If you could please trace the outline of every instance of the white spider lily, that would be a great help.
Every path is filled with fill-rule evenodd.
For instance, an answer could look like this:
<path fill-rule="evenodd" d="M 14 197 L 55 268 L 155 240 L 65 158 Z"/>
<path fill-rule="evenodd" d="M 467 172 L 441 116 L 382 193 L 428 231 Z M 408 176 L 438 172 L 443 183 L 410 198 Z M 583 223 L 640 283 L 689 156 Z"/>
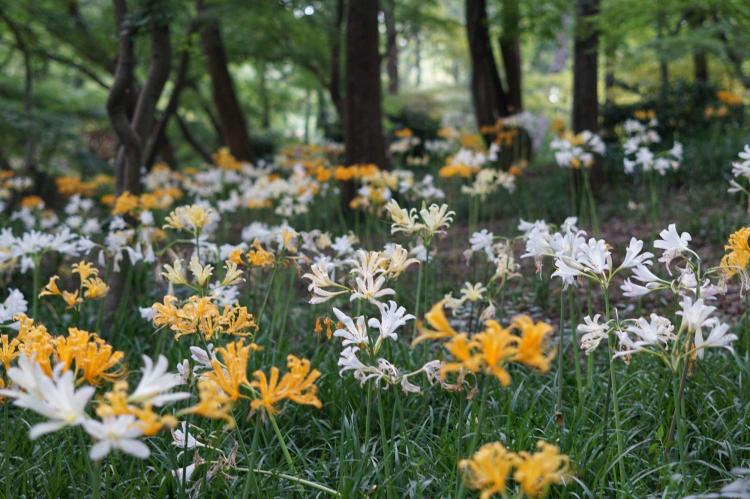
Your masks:
<path fill-rule="evenodd" d="M 626 269 L 644 267 L 652 264 L 651 258 L 653 258 L 653 254 L 649 252 L 642 252 L 644 242 L 633 237 L 632 237 L 626 250 L 626 254 L 624 259 L 620 266 L 620 268 Z"/>
<path fill-rule="evenodd" d="M 487 289 L 484 285 L 480 282 L 473 284 L 466 282 L 463 287 L 460 291 L 461 295 L 461 301 L 464 302 L 464 301 L 477 302 L 482 300 Z"/>
<path fill-rule="evenodd" d="M 179 374 L 167 372 L 168 366 L 168 362 L 165 356 L 159 355 L 158 359 L 155 365 L 152 359 L 144 355 L 143 357 L 144 365 L 142 377 L 138 385 L 131 395 L 128 397 L 129 401 L 141 404 L 146 403 L 152 403 L 156 408 L 165 404 L 190 397 L 190 393 L 186 392 L 182 392 L 168 393 L 176 386 L 183 384 L 183 380 Z"/>
<path fill-rule="evenodd" d="M 639 349 L 647 346 L 658 345 L 666 345 L 675 339 L 674 326 L 669 319 L 653 313 L 650 316 L 650 321 L 643 318 L 635 319 L 626 329 L 627 332 L 633 334 L 637 339 L 634 343 L 635 347 Z"/>
<path fill-rule="evenodd" d="M 469 240 L 470 247 L 472 252 L 484 251 L 488 256 L 492 257 L 492 250 L 494 234 L 486 229 L 481 230 L 472 234 Z"/>
<path fill-rule="evenodd" d="M 678 233 L 675 224 L 670 224 L 667 229 L 660 231 L 660 239 L 656 240 L 653 244 L 655 248 L 663 250 L 662 256 L 658 260 L 663 262 L 669 271 L 669 266 L 672 260 L 681 256 L 689 250 L 688 245 L 692 238 L 690 234 L 686 232 Z"/>
<path fill-rule="evenodd" d="M 369 338 L 365 322 L 365 316 L 360 316 L 356 318 L 356 325 L 353 319 L 338 309 L 334 307 L 333 311 L 337 318 L 345 327 L 334 330 L 334 336 L 343 338 L 342 345 L 345 347 L 349 345 L 356 345 L 369 344 Z"/>
<path fill-rule="evenodd" d="M 311 304 L 316 304 L 323 303 L 337 296 L 347 293 L 348 290 L 334 281 L 329 275 L 327 266 L 322 263 L 314 263 L 311 267 L 311 272 L 303 275 L 302 278 L 311 281 L 307 289 L 313 293 L 313 297 L 309 300 Z M 335 291 L 327 288 L 337 288 Z"/>
<path fill-rule="evenodd" d="M 119 450 L 140 459 L 145 459 L 149 457 L 150 451 L 148 447 L 137 438 L 144 434 L 137 424 L 135 416 L 130 415 L 122 415 L 114 417 L 107 417 L 100 421 L 89 419 L 84 422 L 83 426 L 87 433 L 96 440 L 90 451 L 91 460 L 100 460 L 105 457 L 113 450 Z"/>
<path fill-rule="evenodd" d="M 378 342 L 386 338 L 392 338 L 394 341 L 398 339 L 396 332 L 397 329 L 405 325 L 407 321 L 416 319 L 414 315 L 408 314 L 403 306 L 399 306 L 395 301 L 390 300 L 387 305 L 380 303 L 377 305 L 381 314 L 381 318 L 370 318 L 368 322 L 368 326 L 379 330 L 379 335 Z"/>
<path fill-rule="evenodd" d="M 355 378 L 356 379 L 364 383 L 365 371 L 367 370 L 367 366 L 360 361 L 355 354 L 359 351 L 359 348 L 355 346 L 350 346 L 343 349 L 337 364 L 340 368 L 339 375 L 342 376 L 344 372 L 352 370 Z"/>
<path fill-rule="evenodd" d="M 696 343 L 698 342 L 698 338 L 702 333 L 702 328 L 707 324 L 709 317 L 716 309 L 716 307 L 705 305 L 703 299 L 699 298 L 694 303 L 692 298 L 685 295 L 680 303 L 682 310 L 676 313 L 682 317 L 682 322 L 680 327 L 680 331 L 686 330 L 696 334 Z"/>
<path fill-rule="evenodd" d="M 14 392 L 4 391 L 5 394 L 15 398 L 14 405 L 31 410 L 45 417 L 49 420 L 32 426 L 28 436 L 33 440 L 42 435 L 56 431 L 69 426 L 75 426 L 81 424 L 87 417 L 85 408 L 95 391 L 93 387 L 87 386 L 76 390 L 73 371 L 69 371 L 61 375 L 54 374 L 53 378 L 45 377 L 25 362 L 23 368 L 9 368 L 8 376 L 19 386 L 23 387 L 25 392 Z"/>
<path fill-rule="evenodd" d="M 364 299 L 376 305 L 380 303 L 379 298 L 396 294 L 395 290 L 388 288 L 384 288 L 386 283 L 386 279 L 382 274 L 376 278 L 372 275 L 368 275 L 363 277 L 357 277 L 355 280 L 356 287 L 354 292 L 350 296 L 350 302 L 359 299 Z"/>
<path fill-rule="evenodd" d="M 385 208 L 393 222 L 391 226 L 391 235 L 400 232 L 411 234 L 421 231 L 425 226 L 417 221 L 418 217 L 415 209 L 408 210 L 400 207 L 395 199 L 391 199 L 385 206 Z"/>
<path fill-rule="evenodd" d="M 596 314 L 593 319 L 589 316 L 584 317 L 584 324 L 579 324 L 577 327 L 577 332 L 584 334 L 580 339 L 581 347 L 587 355 L 589 354 L 598 347 L 602 340 L 606 339 L 610 326 L 609 322 L 600 323 L 600 314 Z"/>
<path fill-rule="evenodd" d="M 712 328 L 708 336 L 704 341 L 701 335 L 696 335 L 695 342 L 696 354 L 698 358 L 703 359 L 706 348 L 725 348 L 733 352 L 733 350 L 731 343 L 739 338 L 734 334 L 727 334 L 729 330 L 729 325 L 718 321 L 719 320 L 712 320 L 711 323 Z"/>
<path fill-rule="evenodd" d="M 450 225 L 455 215 L 455 211 L 448 211 L 448 204 L 443 204 L 439 206 L 437 204 L 433 204 L 426 208 L 422 208 L 419 212 L 424 223 L 424 227 L 429 237 L 439 233 L 445 233 L 443 229 L 447 229 Z"/>
<path fill-rule="evenodd" d="M 193 254 L 189 263 L 189 267 L 192 274 L 197 284 L 202 287 L 209 281 L 212 275 L 213 271 L 213 266 L 206 264 L 208 265 L 203 266 L 200 262 L 197 255 Z"/>

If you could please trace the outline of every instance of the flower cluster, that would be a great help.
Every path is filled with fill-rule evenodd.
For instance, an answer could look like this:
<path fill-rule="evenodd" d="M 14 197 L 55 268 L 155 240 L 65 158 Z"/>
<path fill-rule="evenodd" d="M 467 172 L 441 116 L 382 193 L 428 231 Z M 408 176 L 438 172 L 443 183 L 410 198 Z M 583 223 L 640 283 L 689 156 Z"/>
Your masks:
<path fill-rule="evenodd" d="M 516 453 L 510 451 L 499 442 L 485 444 L 468 459 L 464 459 L 459 462 L 459 468 L 463 471 L 465 482 L 469 488 L 480 491 L 480 498 L 488 499 L 495 494 L 506 496 L 507 481 L 509 476 L 520 486 L 520 490 L 529 497 L 545 497 L 551 485 L 565 484 L 566 480 L 570 478 L 570 459 L 565 455 L 561 454 L 558 447 L 540 440 L 537 444 L 539 451 L 534 453 L 524 451 Z"/>
<path fill-rule="evenodd" d="M 572 169 L 589 168 L 593 167 L 595 155 L 603 155 L 605 151 L 605 146 L 600 136 L 587 130 L 575 135 L 567 133 L 555 139 L 550 143 L 550 147 L 555 151 L 555 159 L 559 167 Z"/>

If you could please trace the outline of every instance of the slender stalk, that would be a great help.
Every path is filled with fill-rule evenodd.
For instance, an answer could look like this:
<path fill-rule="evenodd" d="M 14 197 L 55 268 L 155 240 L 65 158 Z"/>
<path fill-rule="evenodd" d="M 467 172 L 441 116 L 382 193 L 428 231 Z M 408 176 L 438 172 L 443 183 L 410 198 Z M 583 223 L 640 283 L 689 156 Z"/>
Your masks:
<path fill-rule="evenodd" d="M 265 412 L 268 416 L 274 431 L 281 446 L 282 452 L 289 467 L 296 475 L 296 469 L 290 454 L 286 445 L 285 440 L 279 428 L 274 416 L 269 412 Z"/>
<path fill-rule="evenodd" d="M 614 361 L 612 357 L 615 352 L 614 335 L 611 331 L 608 334 L 608 357 L 610 376 L 613 411 L 615 418 L 615 428 L 618 453 L 618 462 L 621 486 L 621 490 L 624 491 L 627 482 L 624 464 L 624 444 L 621 425 L 621 420 L 619 404 L 618 387 L 615 365 Z M 605 311 L 605 321 L 609 321 L 610 315 L 610 311 L 608 291 L 604 289 Z"/>
<path fill-rule="evenodd" d="M 653 171 L 648 174 L 649 191 L 650 195 L 650 212 L 652 221 L 655 226 L 658 222 L 658 211 L 657 194 L 655 178 L 655 174 Z"/>
<path fill-rule="evenodd" d="M 681 363 L 682 368 L 678 384 L 676 377 L 673 383 L 673 388 L 674 410 L 665 444 L 664 452 L 666 460 L 675 432 L 677 428 L 677 443 L 679 447 L 680 462 L 680 466 L 684 468 L 684 460 L 686 453 L 684 446 L 684 420 L 682 408 L 688 370 L 689 366 L 689 362 L 682 360 L 678 366 L 678 371 Z"/>
<path fill-rule="evenodd" d="M 189 438 L 190 414 L 187 414 L 185 421 L 185 425 L 183 433 L 184 442 L 183 447 L 183 459 L 187 454 Z M 187 490 L 187 469 L 188 463 L 182 468 L 181 487 L 181 496 L 186 498 Z"/>
<path fill-rule="evenodd" d="M 572 294 L 568 293 L 569 313 L 573 347 L 573 354 L 575 370 L 576 384 L 578 393 L 579 403 L 583 400 L 584 389 L 580 363 L 580 347 L 577 336 L 577 323 L 575 315 L 574 301 Z"/>
<path fill-rule="evenodd" d="M 415 318 L 413 328 L 413 336 L 417 336 L 417 323 L 420 319 L 420 305 L 422 286 L 423 273 L 424 271 L 423 269 L 424 265 L 420 262 L 417 277 L 417 284 L 415 310 Z"/>
<path fill-rule="evenodd" d="M 367 393 L 367 405 L 365 417 L 366 417 L 365 426 L 365 437 L 364 442 L 365 448 L 368 444 L 370 433 L 370 422 L 371 418 L 370 416 L 371 412 L 372 390 L 372 384 L 368 382 Z"/>
<path fill-rule="evenodd" d="M 462 444 L 463 442 L 465 420 L 463 419 L 466 402 L 466 398 L 463 393 L 459 393 L 459 408 L 457 421 L 456 450 L 456 454 L 459 458 L 463 456 Z M 456 483 L 456 490 L 460 490 L 461 482 L 461 476 L 456 467 L 455 470 L 457 482 Z"/>
<path fill-rule="evenodd" d="M 378 408 L 381 443 L 386 479 L 385 477 L 386 492 L 386 496 L 390 498 L 393 494 L 391 479 L 392 475 L 390 459 L 390 448 L 386 432 L 384 409 L 383 393 L 381 390 L 378 394 Z"/>
<path fill-rule="evenodd" d="M 266 307 L 270 293 L 273 287 L 278 267 L 278 263 L 274 263 L 274 266 L 264 298 L 260 309 L 258 313 L 258 318 L 257 323 L 259 327 L 260 327 L 263 316 L 264 311 Z"/>
<path fill-rule="evenodd" d="M 253 469 L 255 465 L 255 457 L 260 425 L 256 422 L 253 432 L 253 436 L 251 444 L 251 450 L 248 452 L 245 442 L 239 429 L 239 426 L 235 425 L 235 430 L 237 434 L 237 438 L 241 445 L 247 461 L 249 469 Z M 245 499 L 250 497 L 250 486 L 254 485 L 256 497 L 259 494 L 258 486 L 253 473 L 248 473 L 248 475 L 245 479 L 242 496 Z"/>
<path fill-rule="evenodd" d="M 481 392 L 480 404 L 476 422 L 475 430 L 473 434 L 467 454 L 468 457 L 473 454 L 479 442 L 481 435 L 482 426 L 489 389 L 490 383 L 490 376 L 485 375 L 482 385 Z M 463 482 L 460 482 L 459 490 L 457 495 L 458 499 L 462 499 L 465 495 L 465 488 Z"/>
<path fill-rule="evenodd" d="M 318 483 L 284 473 L 280 473 L 266 470 L 250 468 L 241 468 L 235 468 L 237 471 L 257 473 L 258 474 L 268 476 L 279 477 L 289 481 L 315 489 L 337 497 L 341 497 L 340 493 L 333 489 Z"/>
<path fill-rule="evenodd" d="M 593 387 L 594 358 L 593 355 L 587 355 L 587 389 L 590 394 Z M 587 313 L 590 317 L 592 314 L 592 301 L 591 282 L 587 280 Z"/>
<path fill-rule="evenodd" d="M 96 499 L 100 499 L 100 472 L 98 464 L 95 465 L 90 457 L 84 438 L 84 432 L 83 428 L 78 428 L 76 432 L 78 435 L 79 445 L 82 453 L 86 456 L 87 466 L 89 470 L 92 490 L 92 498 Z"/>
<path fill-rule="evenodd" d="M 563 376 L 564 344 L 564 329 L 565 323 L 564 310 L 566 290 L 561 290 L 560 295 L 560 319 L 558 355 L 557 386 L 556 413 L 562 419 L 562 410 L 563 388 L 564 381 Z"/>
<path fill-rule="evenodd" d="M 40 284 L 41 272 L 40 266 L 41 264 L 41 255 L 34 255 L 33 259 L 34 263 L 33 273 L 33 288 L 32 313 L 32 317 L 35 322 L 38 320 L 38 309 L 39 297 L 41 282 Z"/>

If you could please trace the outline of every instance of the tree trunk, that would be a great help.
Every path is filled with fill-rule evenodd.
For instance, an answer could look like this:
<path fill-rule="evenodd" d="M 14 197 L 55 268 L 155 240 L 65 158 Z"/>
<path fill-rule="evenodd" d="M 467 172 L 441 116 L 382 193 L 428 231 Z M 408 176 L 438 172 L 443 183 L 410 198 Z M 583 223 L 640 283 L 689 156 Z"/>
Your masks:
<path fill-rule="evenodd" d="M 595 20 L 599 7 L 599 0 L 577 0 L 574 51 L 572 124 L 575 132 L 586 130 L 598 132 L 598 116 L 599 112 L 597 88 L 598 64 L 598 49 L 599 35 Z"/>
<path fill-rule="evenodd" d="M 141 191 L 141 168 L 145 143 L 152 132 L 155 108 L 169 75 L 171 66 L 171 47 L 169 26 L 159 11 L 164 5 L 157 0 L 148 3 L 149 15 L 151 19 L 150 32 L 150 61 L 147 79 L 140 90 L 131 119 L 130 115 L 135 87 L 134 77 L 135 63 L 133 37 L 136 28 L 127 20 L 127 0 L 113 0 L 118 37 L 118 60 L 113 82 L 107 101 L 107 111 L 114 130 L 120 141 L 121 146 L 116 164 L 117 194 L 127 191 L 138 195 Z M 107 312 L 110 316 L 119 306 L 125 294 L 127 267 L 127 260 L 121 267 L 121 271 L 114 273 L 110 280 L 110 291 L 107 297 L 106 306 Z"/>
<path fill-rule="evenodd" d="M 466 0 L 465 7 L 468 43 L 471 57 L 471 91 L 478 128 L 495 125 L 498 118 L 509 115 L 508 97 L 502 85 L 498 72 L 489 36 L 486 6 L 486 0 Z"/>
<path fill-rule="evenodd" d="M 180 58 L 171 94 L 166 107 L 156 126 L 152 137 L 146 150 L 144 164 L 149 170 L 155 161 L 157 155 L 163 151 L 168 142 L 166 136 L 169 121 L 179 107 L 179 98 L 185 86 L 188 74 L 192 36 L 197 26 L 195 23 L 191 23 L 187 35 L 186 40 L 181 51 Z M 167 160 L 162 156 L 162 160 Z M 167 162 L 172 166 L 173 166 L 168 160 Z"/>
<path fill-rule="evenodd" d="M 346 87 L 344 111 L 344 122 L 345 158 L 348 165 L 367 163 L 375 164 L 382 168 L 387 167 L 385 152 L 385 144 L 382 126 L 381 91 L 378 22 L 378 0 L 355 0 L 349 5 L 347 17 L 346 34 Z M 348 207 L 349 202 L 353 197 L 353 186 L 350 182 L 342 191 L 342 202 Z"/>
<path fill-rule="evenodd" d="M 614 40 L 608 39 L 605 43 L 605 102 L 610 105 L 613 101 L 613 92 L 616 81 L 615 71 L 616 65 L 616 46 Z"/>
<path fill-rule="evenodd" d="M 694 78 L 696 82 L 704 84 L 708 82 L 709 76 L 708 64 L 707 59 L 707 55 L 704 49 L 700 47 L 693 48 L 693 60 Z M 700 6 L 687 11 L 685 15 L 691 30 L 696 30 L 702 27 L 706 17 L 706 13 Z"/>
<path fill-rule="evenodd" d="M 707 83 L 709 78 L 708 65 L 706 52 L 698 48 L 693 54 L 694 76 L 696 82 Z"/>
<path fill-rule="evenodd" d="M 140 182 L 135 185 L 129 185 L 126 180 L 131 178 L 127 174 L 128 170 L 138 171 L 141 162 L 142 146 L 141 139 L 131 125 L 128 106 L 133 91 L 135 63 L 133 40 L 135 28 L 127 22 L 127 5 L 125 0 L 113 0 L 118 36 L 118 60 L 114 76 L 114 80 L 107 99 L 107 111 L 114 130 L 120 142 L 120 150 L 118 154 L 115 167 L 116 171 L 116 190 L 118 194 L 131 189 L 140 193 Z"/>
<path fill-rule="evenodd" d="M 213 160 L 211 155 L 193 135 L 189 128 L 188 124 L 184 120 L 177 112 L 176 115 L 176 120 L 184 139 L 201 157 L 205 162 L 211 164 Z"/>
<path fill-rule="evenodd" d="M 384 9 L 384 13 L 386 32 L 386 66 L 388 78 L 388 93 L 392 95 L 398 94 L 399 90 L 398 52 L 396 23 L 395 16 L 395 0 L 386 0 L 386 5 Z"/>
<path fill-rule="evenodd" d="M 206 19 L 201 30 L 201 36 L 211 82 L 213 100 L 218 116 L 219 125 L 225 142 L 234 156 L 239 160 L 250 161 L 254 160 L 254 154 L 248 133 L 245 115 L 240 105 L 228 67 L 228 62 L 218 22 L 214 19 Z M 204 12 L 202 2 L 198 0 L 198 9 L 200 13 Z"/>
<path fill-rule="evenodd" d="M 505 74 L 508 96 L 508 113 L 513 114 L 523 111 L 522 98 L 522 79 L 520 45 L 520 17 L 518 0 L 503 0 L 502 7 L 502 33 L 500 37 L 500 48 Z"/>

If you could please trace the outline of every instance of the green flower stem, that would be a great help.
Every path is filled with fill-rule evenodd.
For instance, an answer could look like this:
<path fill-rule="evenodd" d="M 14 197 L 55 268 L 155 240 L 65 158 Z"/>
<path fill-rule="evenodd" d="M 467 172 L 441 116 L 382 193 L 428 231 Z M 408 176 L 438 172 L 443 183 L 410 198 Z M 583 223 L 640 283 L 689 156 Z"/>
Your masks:
<path fill-rule="evenodd" d="M 292 472 L 296 474 L 297 472 L 290 454 L 286 445 L 285 440 L 279 428 L 274 416 L 270 412 L 266 412 L 275 433 L 278 439 L 282 449 L 282 452 L 288 465 Z"/>
<path fill-rule="evenodd" d="M 483 382 L 482 382 L 480 403 L 475 428 L 469 448 L 467 452 L 467 456 L 471 456 L 476 449 L 480 439 L 487 399 L 491 380 L 489 375 L 485 375 Z M 457 498 L 462 499 L 465 495 L 466 490 L 462 481 L 461 480 L 459 487 Z"/>
<path fill-rule="evenodd" d="M 234 468 L 238 471 L 256 473 L 262 475 L 282 478 L 286 480 L 318 490 L 337 497 L 341 497 L 340 493 L 333 489 L 318 483 L 284 473 L 273 472 L 267 470 L 248 468 Z"/>
<path fill-rule="evenodd" d="M 92 499 L 100 499 L 100 470 L 98 464 L 95 464 L 90 457 L 84 438 L 84 431 L 82 427 L 78 427 L 76 432 L 78 436 L 79 444 L 82 453 L 86 456 L 87 466 L 89 470 L 92 490 Z"/>
<path fill-rule="evenodd" d="M 565 316 L 564 318 L 565 299 L 566 291 L 561 289 L 560 296 L 560 307 L 559 311 L 560 317 L 559 338 L 559 342 L 557 355 L 558 365 L 556 380 L 557 385 L 556 414 L 560 417 L 562 417 L 562 404 L 564 384 L 563 372 L 564 350 L 564 336 Z"/>
<path fill-rule="evenodd" d="M 572 337 L 573 349 L 573 354 L 575 370 L 576 383 L 579 399 L 579 403 L 583 401 L 584 393 L 584 389 L 580 363 L 580 347 L 577 336 L 577 323 L 574 305 L 574 300 L 572 294 L 568 292 L 569 317 Z"/>
<path fill-rule="evenodd" d="M 616 439 L 618 451 L 618 463 L 621 487 L 622 491 L 626 490 L 626 484 L 627 482 L 624 463 L 624 444 L 621 423 L 621 417 L 620 413 L 617 378 L 614 359 L 612 357 L 615 352 L 614 335 L 611 330 L 608 334 L 608 357 L 610 376 L 612 402 L 615 419 L 615 425 Z M 605 321 L 609 321 L 610 317 L 610 309 L 608 292 L 605 287 L 604 293 L 605 307 Z"/>
<path fill-rule="evenodd" d="M 38 310 L 39 296 L 41 284 L 40 282 L 41 276 L 41 255 L 34 255 L 33 258 L 34 266 L 32 274 L 33 274 L 33 286 L 32 309 L 32 317 L 35 322 L 38 320 Z"/>
<path fill-rule="evenodd" d="M 393 497 L 393 493 L 391 479 L 392 475 L 390 459 L 390 448 L 386 431 L 384 408 L 383 392 L 381 390 L 378 394 L 378 406 L 379 420 L 381 444 L 386 478 L 386 497 Z"/>

